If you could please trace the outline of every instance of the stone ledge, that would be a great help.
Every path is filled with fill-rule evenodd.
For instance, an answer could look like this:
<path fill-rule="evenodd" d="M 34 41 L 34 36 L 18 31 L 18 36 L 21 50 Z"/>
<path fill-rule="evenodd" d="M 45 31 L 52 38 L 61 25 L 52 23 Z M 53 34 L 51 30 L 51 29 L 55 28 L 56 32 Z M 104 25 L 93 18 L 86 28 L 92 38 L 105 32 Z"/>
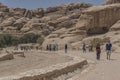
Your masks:
<path fill-rule="evenodd" d="M 72 61 L 63 63 L 50 66 L 43 69 L 36 69 L 26 72 L 22 73 L 18 75 L 9 76 L 9 77 L 0 78 L 0 80 L 52 80 L 52 78 L 55 78 L 63 74 L 68 74 L 66 73 L 72 72 L 78 68 L 82 68 L 83 66 L 88 64 L 87 61 L 88 60 L 77 58 L 78 57 L 74 57 Z"/>
<path fill-rule="evenodd" d="M 4 53 L 6 54 L 1 54 L 0 57 L 0 61 L 2 61 L 14 59 L 14 58 L 13 54 L 8 54 Z"/>

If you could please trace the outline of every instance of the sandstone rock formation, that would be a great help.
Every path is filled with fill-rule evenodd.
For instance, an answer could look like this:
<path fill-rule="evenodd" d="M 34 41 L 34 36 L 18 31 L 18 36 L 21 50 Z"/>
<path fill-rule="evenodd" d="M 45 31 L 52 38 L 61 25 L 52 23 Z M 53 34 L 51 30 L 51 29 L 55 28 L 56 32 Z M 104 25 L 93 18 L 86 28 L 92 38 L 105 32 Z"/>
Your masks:
<path fill-rule="evenodd" d="M 108 0 L 103 4 L 106 5 L 111 4 L 120 3 L 120 0 Z"/>
<path fill-rule="evenodd" d="M 91 35 L 103 34 L 107 32 L 108 32 L 112 25 L 114 25 L 119 19 L 120 21 L 120 5 L 119 0 L 110 0 L 105 3 L 106 4 L 108 5 L 92 6 L 91 4 L 81 3 L 80 2 L 76 3 L 69 3 L 71 4 L 62 5 L 54 7 L 50 7 L 46 9 L 40 8 L 29 10 L 22 8 L 7 8 L 9 7 L 2 5 L 4 4 L 0 4 L 0 29 L 2 34 L 4 34 L 8 33 L 13 35 L 14 34 L 18 34 L 22 35 L 28 33 L 34 33 L 39 35 L 43 37 L 44 38 L 43 44 L 41 43 L 44 47 L 51 42 L 52 43 L 54 39 L 61 47 L 66 43 L 68 43 L 71 47 L 78 45 L 77 43 L 81 44 L 80 43 L 82 40 L 84 38 Z"/>
<path fill-rule="evenodd" d="M 117 31 L 115 32 L 120 31 L 120 19 L 118 22 L 113 25 L 110 29 L 110 31 Z"/>
<path fill-rule="evenodd" d="M 5 53 L 7 54 L 1 54 L 0 57 L 0 61 L 2 61 L 14 59 L 13 54 L 9 54 Z"/>
<path fill-rule="evenodd" d="M 86 29 L 84 30 L 87 30 L 87 34 L 91 35 L 89 34 L 95 34 L 104 33 L 108 31 L 110 27 L 114 24 L 119 20 L 120 20 L 120 13 L 119 15 L 120 11 L 120 4 L 114 4 L 110 5 L 100 6 L 95 7 L 97 6 L 89 8 L 83 12 L 83 14 L 80 19 L 80 23 L 82 19 L 89 18 L 84 22 L 88 22 L 86 25 Z"/>

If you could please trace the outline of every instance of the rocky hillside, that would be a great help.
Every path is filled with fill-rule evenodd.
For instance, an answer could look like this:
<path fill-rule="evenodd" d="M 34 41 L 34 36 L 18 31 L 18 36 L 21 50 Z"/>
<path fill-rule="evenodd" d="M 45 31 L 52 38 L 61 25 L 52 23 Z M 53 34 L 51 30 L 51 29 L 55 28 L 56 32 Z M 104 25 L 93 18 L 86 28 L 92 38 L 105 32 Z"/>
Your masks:
<path fill-rule="evenodd" d="M 65 29 L 69 31 L 67 32 L 71 32 L 70 29 L 75 28 L 76 23 L 78 22 L 79 18 L 81 15 L 83 10 L 87 8 L 92 6 L 91 4 L 81 3 L 69 3 L 71 4 L 62 5 L 54 7 L 50 7 L 46 9 L 40 8 L 32 10 L 29 10 L 21 8 L 7 8 L 9 7 L 2 5 L 4 4 L 0 4 L 0 33 L 3 34 L 9 34 L 17 36 L 21 36 L 30 33 L 32 33 L 43 36 L 42 38 L 46 38 L 49 35 L 51 39 L 52 38 L 56 36 L 52 34 L 52 36 L 51 37 L 51 33 L 57 32 L 57 31 Z M 60 35 L 55 37 L 58 37 L 63 36 L 59 34 Z M 63 32 L 62 34 L 64 34 Z"/>
<path fill-rule="evenodd" d="M 13 33 L 25 33 L 34 32 L 38 34 L 41 34 L 48 35 L 50 32 L 63 27 L 71 27 L 76 23 L 76 19 L 78 19 L 81 14 L 81 12 L 82 10 L 91 6 L 90 4 L 80 3 L 70 3 L 72 4 L 63 5 L 54 7 L 50 7 L 46 9 L 40 8 L 32 10 L 29 10 L 21 8 L 7 8 L 9 7 L 2 5 L 4 4 L 0 4 L 0 24 L 1 32 L 6 33 L 12 32 Z"/>
<path fill-rule="evenodd" d="M 111 4 L 120 3 L 120 0 L 108 0 L 103 4 L 106 5 Z"/>
<path fill-rule="evenodd" d="M 106 5 L 94 6 L 90 4 L 82 3 L 72 3 L 64 5 L 62 5 L 54 7 L 50 7 L 46 9 L 40 8 L 35 9 L 33 10 L 29 10 L 22 8 L 7 8 L 9 7 L 2 5 L 4 4 L 0 4 L 0 33 L 3 34 L 9 34 L 17 36 L 21 36 L 25 34 L 32 33 L 36 34 L 41 35 L 44 40 L 42 44 L 43 47 L 50 43 L 53 43 L 53 40 L 57 42 L 60 46 L 61 49 L 65 43 L 67 43 L 72 47 L 70 48 L 76 47 L 76 49 L 80 45 L 82 40 L 87 37 L 90 36 L 107 33 L 113 24 L 114 25 L 119 19 L 120 21 L 120 5 L 119 0 L 114 0 L 115 1 L 109 4 L 107 3 L 113 0 L 110 0 L 105 3 L 109 5 Z M 117 3 L 117 4 L 113 4 L 115 3 Z"/>

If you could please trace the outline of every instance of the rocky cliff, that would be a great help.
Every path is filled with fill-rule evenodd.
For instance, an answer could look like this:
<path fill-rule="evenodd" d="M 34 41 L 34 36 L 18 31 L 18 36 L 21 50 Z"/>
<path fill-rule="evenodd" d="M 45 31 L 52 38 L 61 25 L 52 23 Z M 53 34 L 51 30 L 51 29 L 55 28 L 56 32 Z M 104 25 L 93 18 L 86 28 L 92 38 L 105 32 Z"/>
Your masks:
<path fill-rule="evenodd" d="M 46 35 L 48 35 L 50 32 L 63 27 L 71 27 L 76 23 L 76 19 L 78 19 L 80 17 L 81 13 L 82 10 L 91 6 L 92 6 L 91 4 L 79 3 L 70 3 L 72 4 L 63 5 L 54 7 L 50 7 L 46 9 L 40 8 L 35 9 L 33 10 L 29 10 L 22 8 L 7 8 L 9 7 L 2 5 L 4 4 L 0 4 L 0 24 L 1 32 L 6 33 L 12 32 L 17 33 L 25 33 L 34 32 L 39 34 L 44 33 Z"/>
<path fill-rule="evenodd" d="M 80 23 L 81 21 L 81 20 L 85 18 L 85 17 L 88 18 L 87 21 L 84 22 L 88 22 L 86 25 L 86 29 L 84 29 L 88 31 L 87 32 L 88 35 L 93 34 L 93 35 L 96 34 L 106 33 L 113 24 L 115 24 L 119 19 L 120 21 L 120 4 L 110 4 L 112 5 L 99 6 L 95 7 L 97 6 L 91 7 L 83 11 L 83 13 L 80 18 Z"/>
<path fill-rule="evenodd" d="M 108 0 L 103 4 L 106 5 L 111 4 L 120 3 L 120 0 Z"/>
<path fill-rule="evenodd" d="M 33 10 L 29 10 L 22 8 L 7 8 L 9 7 L 2 5 L 4 4 L 0 4 L 0 33 L 3 34 L 8 34 L 20 36 L 28 33 L 32 33 L 40 35 L 42 35 L 42 38 L 44 38 L 44 42 L 42 44 L 43 47 L 50 43 L 53 43 L 53 41 L 56 41 L 60 46 L 61 49 L 65 43 L 68 43 L 71 47 L 75 47 L 80 44 L 83 39 L 88 36 L 100 34 L 103 34 L 109 31 L 110 27 L 114 24 L 119 20 L 120 20 L 120 4 L 118 0 L 112 4 L 96 6 L 90 5 L 92 4 L 80 3 L 72 3 L 64 5 L 62 5 L 54 7 L 50 7 L 46 9 L 40 8 L 35 9 Z M 113 4 L 116 3 L 118 4 Z"/>

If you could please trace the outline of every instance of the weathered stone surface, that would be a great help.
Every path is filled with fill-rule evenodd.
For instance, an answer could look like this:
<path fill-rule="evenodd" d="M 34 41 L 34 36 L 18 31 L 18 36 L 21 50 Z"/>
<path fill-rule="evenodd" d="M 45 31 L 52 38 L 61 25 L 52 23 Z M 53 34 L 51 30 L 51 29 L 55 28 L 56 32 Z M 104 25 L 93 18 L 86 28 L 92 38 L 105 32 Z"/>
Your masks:
<path fill-rule="evenodd" d="M 1 3 L 0 4 L 0 11 L 3 12 L 9 12 L 9 8 Z"/>
<path fill-rule="evenodd" d="M 44 36 L 44 39 L 43 44 L 40 41 L 40 44 L 45 46 L 44 43 L 49 44 L 47 43 L 52 41 L 50 40 L 56 40 L 59 44 L 63 44 L 60 46 L 64 46 L 65 43 L 71 44 L 73 44 L 73 45 L 79 42 L 85 37 L 89 35 L 100 34 L 107 33 L 105 32 L 109 31 L 110 27 L 114 24 L 119 20 L 120 20 L 120 4 L 114 4 L 109 5 L 93 6 L 90 4 L 81 3 L 77 2 L 79 3 L 72 3 L 64 5 L 62 5 L 54 7 L 50 7 L 46 9 L 40 8 L 29 10 L 22 8 L 7 8 L 10 10 L 7 12 L 1 11 L 0 14 L 1 17 L 0 20 L 1 31 L 3 28 L 3 32 L 6 33 L 11 32 L 9 31 L 16 32 L 16 34 L 23 33 L 33 33 L 38 34 Z M 116 1 L 114 2 L 116 3 Z M 63 41 L 64 43 L 62 43 Z M 79 38 L 76 38 L 77 37 Z"/>
<path fill-rule="evenodd" d="M 109 31 L 120 31 L 120 20 L 112 26 Z"/>
<path fill-rule="evenodd" d="M 12 26 L 15 21 L 15 18 L 13 17 L 11 17 L 3 21 L 0 25 L 1 27 Z"/>
<path fill-rule="evenodd" d="M 15 75 L 6 77 L 0 78 L 0 80 L 9 80 L 7 79 L 14 80 L 34 80 L 36 79 L 41 80 L 45 80 L 43 79 L 48 80 L 52 80 L 52 79 L 57 77 L 63 74 L 66 74 L 75 70 L 78 68 L 81 68 L 79 69 L 84 68 L 82 67 L 88 64 L 88 62 L 84 59 L 76 57 L 73 57 L 73 60 L 72 60 L 68 62 L 63 63 L 54 65 L 47 67 L 46 67 L 43 69 L 36 69 L 26 72 L 22 73 L 18 75 Z"/>
<path fill-rule="evenodd" d="M 14 59 L 14 58 L 13 54 L 4 53 L 6 54 L 1 54 L 0 57 L 0 61 L 2 61 Z"/>
<path fill-rule="evenodd" d="M 114 4 L 116 3 L 120 3 L 120 0 L 108 0 L 102 5 Z"/>
<path fill-rule="evenodd" d="M 83 14 L 81 17 L 79 22 L 81 22 L 82 19 L 82 21 L 86 19 L 84 18 L 87 18 L 84 25 L 85 25 L 86 29 L 88 34 L 98 34 L 107 32 L 111 26 L 117 22 L 120 18 L 120 13 L 119 15 L 120 11 L 120 4 L 111 4 L 113 5 L 98 6 L 93 7 L 89 8 L 83 12 Z M 85 16 L 84 15 L 87 15 L 87 17 Z"/>

